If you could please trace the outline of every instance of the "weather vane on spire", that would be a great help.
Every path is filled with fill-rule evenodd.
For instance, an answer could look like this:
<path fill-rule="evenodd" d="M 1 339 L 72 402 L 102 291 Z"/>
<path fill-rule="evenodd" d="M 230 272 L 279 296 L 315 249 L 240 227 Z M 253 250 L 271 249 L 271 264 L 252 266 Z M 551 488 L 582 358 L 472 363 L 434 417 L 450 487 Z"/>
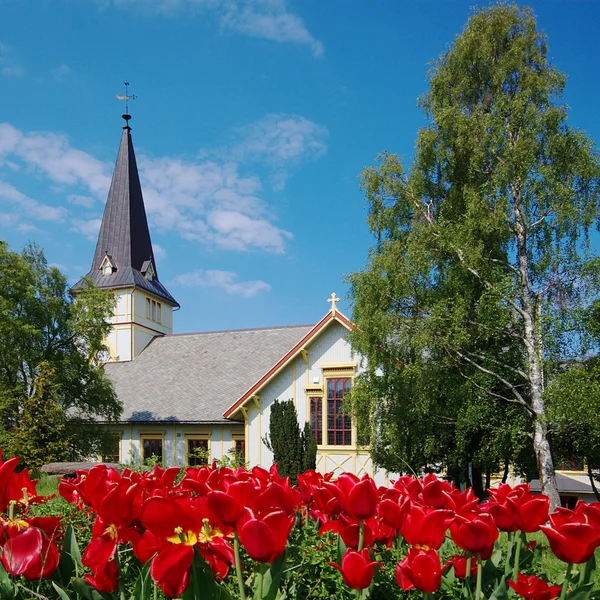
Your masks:
<path fill-rule="evenodd" d="M 125 114 L 122 115 L 124 119 L 128 122 L 131 118 L 129 114 L 128 108 L 128 104 L 129 100 L 134 100 L 138 97 L 134 95 L 129 95 L 128 88 L 130 84 L 128 80 L 124 82 L 125 88 L 125 95 L 115 95 L 116 100 L 125 101 Z"/>

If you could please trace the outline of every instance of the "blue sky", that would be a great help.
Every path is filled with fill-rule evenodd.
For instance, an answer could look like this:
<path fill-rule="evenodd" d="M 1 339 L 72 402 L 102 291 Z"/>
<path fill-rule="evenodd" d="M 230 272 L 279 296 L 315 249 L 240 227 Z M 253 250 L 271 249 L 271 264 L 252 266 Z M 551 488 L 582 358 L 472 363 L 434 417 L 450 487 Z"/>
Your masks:
<path fill-rule="evenodd" d="M 464 27 L 473 1 L 331 0 L 0 0 L 0 236 L 16 250 L 31 240 L 43 247 L 50 263 L 58 265 L 73 282 L 89 270 L 121 132 L 123 106 L 113 96 L 122 93 L 125 78 L 138 99 L 131 103 L 132 129 L 160 279 L 183 306 L 174 319 L 177 332 L 314 323 L 326 312 L 332 290 L 343 298 L 340 307 L 350 315 L 343 275 L 363 268 L 372 239 L 367 229 L 365 201 L 358 187 L 358 175 L 383 149 L 399 153 L 410 163 L 418 128 L 425 123 L 416 98 L 427 90 L 427 67 Z M 569 76 L 564 100 L 571 106 L 570 123 L 599 141 L 600 47 L 597 42 L 600 2 L 532 2 L 540 28 L 547 32 L 553 62 Z"/>

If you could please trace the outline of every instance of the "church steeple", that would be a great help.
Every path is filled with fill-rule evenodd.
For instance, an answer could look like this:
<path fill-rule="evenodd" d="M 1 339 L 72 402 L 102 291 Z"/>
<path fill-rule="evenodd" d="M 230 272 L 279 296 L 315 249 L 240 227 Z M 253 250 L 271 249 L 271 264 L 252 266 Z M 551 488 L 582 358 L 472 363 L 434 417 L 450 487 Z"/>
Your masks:
<path fill-rule="evenodd" d="M 157 267 L 154 257 L 131 134 L 131 129 L 127 123 L 123 128 L 120 145 L 91 269 L 87 276 L 91 278 L 97 287 L 112 288 L 134 285 L 144 288 L 175 306 L 179 306 L 177 302 L 159 281 Z"/>
<path fill-rule="evenodd" d="M 123 129 L 121 140 L 91 268 L 87 276 L 97 287 L 113 289 L 117 296 L 117 305 L 113 321 L 115 330 L 107 341 L 115 360 L 132 360 L 154 336 L 172 332 L 171 310 L 180 306 L 159 280 L 146 215 L 129 122 L 130 116 L 125 114 L 126 123 Z M 129 325 L 129 351 L 123 351 L 124 338 L 117 351 L 118 340 L 123 337 L 124 326 Z M 83 280 L 74 287 L 75 291 L 83 285 Z M 120 317 L 127 313 L 127 318 Z"/>

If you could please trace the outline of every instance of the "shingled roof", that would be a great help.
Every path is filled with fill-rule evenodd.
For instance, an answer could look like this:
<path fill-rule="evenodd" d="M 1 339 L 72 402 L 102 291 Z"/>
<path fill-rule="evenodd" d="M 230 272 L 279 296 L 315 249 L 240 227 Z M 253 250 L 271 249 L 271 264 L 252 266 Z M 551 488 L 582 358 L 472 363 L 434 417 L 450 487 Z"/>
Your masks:
<path fill-rule="evenodd" d="M 309 325 L 171 335 L 155 338 L 134 361 L 107 363 L 104 367 L 124 407 L 121 422 L 132 423 L 174 422 L 185 423 L 227 423 L 222 414 L 254 384 L 283 356 L 313 328 Z"/>
<path fill-rule="evenodd" d="M 174 305 L 179 306 L 177 302 L 160 282 L 154 257 L 131 134 L 131 127 L 124 126 L 118 154 L 91 268 L 86 277 L 90 278 L 96 286 L 101 288 L 140 287 Z M 101 265 L 106 256 L 113 266 L 113 273 L 103 274 Z M 153 266 L 154 276 L 150 279 L 142 274 L 150 260 Z M 74 290 L 83 285 L 83 280 L 74 285 Z"/>

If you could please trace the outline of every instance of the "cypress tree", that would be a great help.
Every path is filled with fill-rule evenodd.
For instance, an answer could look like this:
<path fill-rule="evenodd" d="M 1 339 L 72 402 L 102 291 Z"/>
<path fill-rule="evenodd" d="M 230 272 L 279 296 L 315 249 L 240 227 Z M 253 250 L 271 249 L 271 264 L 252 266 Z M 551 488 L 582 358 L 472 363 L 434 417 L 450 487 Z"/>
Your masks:
<path fill-rule="evenodd" d="M 277 464 L 280 475 L 290 477 L 293 483 L 297 483 L 297 474 L 302 472 L 303 466 L 302 456 L 303 442 L 295 407 L 292 401 L 282 401 L 276 400 L 271 407 L 269 427 L 269 439 L 264 441 L 273 453 L 273 460 Z"/>
<path fill-rule="evenodd" d="M 310 423 L 306 421 L 302 437 L 302 472 L 303 472 L 309 469 L 316 470 L 317 447 L 317 443 L 311 427 Z"/>

